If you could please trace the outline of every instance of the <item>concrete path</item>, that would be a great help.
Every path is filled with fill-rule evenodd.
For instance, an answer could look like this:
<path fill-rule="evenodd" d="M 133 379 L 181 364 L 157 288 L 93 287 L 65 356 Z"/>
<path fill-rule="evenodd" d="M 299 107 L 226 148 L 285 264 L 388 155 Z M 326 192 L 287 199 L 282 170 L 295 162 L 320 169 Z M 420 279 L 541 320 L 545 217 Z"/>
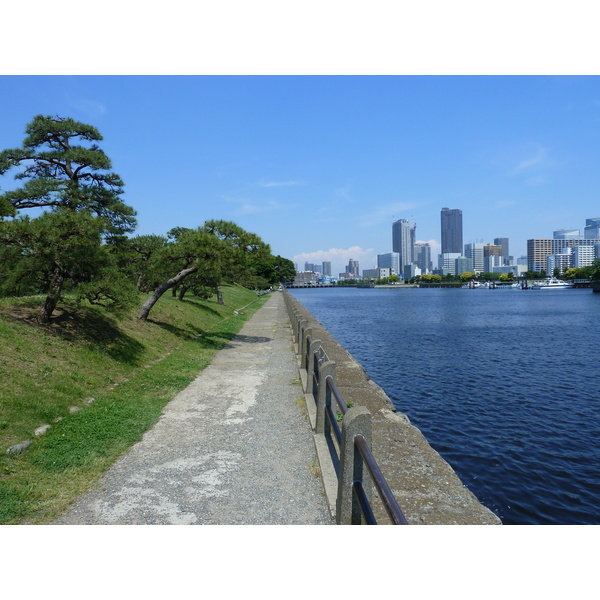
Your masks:
<path fill-rule="evenodd" d="M 309 423 L 296 401 L 304 395 L 298 381 L 298 367 L 292 348 L 290 328 L 282 294 L 275 292 L 196 380 L 167 405 L 159 422 L 125 455 L 118 460 L 101 481 L 101 489 L 88 492 L 54 524 L 332 524 L 320 478 L 312 473 L 310 464 L 316 464 L 315 448 Z"/>

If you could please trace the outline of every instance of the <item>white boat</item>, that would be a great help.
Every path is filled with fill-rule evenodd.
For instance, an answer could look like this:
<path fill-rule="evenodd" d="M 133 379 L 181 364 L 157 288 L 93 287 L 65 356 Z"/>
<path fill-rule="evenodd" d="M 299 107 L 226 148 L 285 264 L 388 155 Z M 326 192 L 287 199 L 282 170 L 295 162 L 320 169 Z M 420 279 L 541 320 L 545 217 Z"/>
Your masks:
<path fill-rule="evenodd" d="M 531 289 L 543 290 L 552 289 L 574 289 L 574 283 L 561 280 L 554 277 L 547 277 L 543 283 L 536 283 L 532 284 Z"/>

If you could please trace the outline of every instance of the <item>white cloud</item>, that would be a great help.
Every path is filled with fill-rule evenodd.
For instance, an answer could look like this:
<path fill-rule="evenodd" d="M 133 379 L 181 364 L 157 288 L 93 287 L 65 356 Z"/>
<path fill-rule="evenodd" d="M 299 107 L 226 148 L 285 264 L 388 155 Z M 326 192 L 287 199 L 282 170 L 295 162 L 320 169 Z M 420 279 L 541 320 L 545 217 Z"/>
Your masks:
<path fill-rule="evenodd" d="M 431 249 L 430 253 L 431 255 L 431 259 L 434 265 L 437 265 L 437 255 L 441 253 L 441 243 L 434 239 L 428 240 L 416 240 L 416 243 L 426 243 L 430 245 Z"/>
<path fill-rule="evenodd" d="M 538 146 L 533 153 L 528 156 L 528 158 L 521 160 L 517 166 L 512 170 L 512 173 L 515 174 L 525 171 L 529 171 L 532 167 L 541 166 L 547 162 L 548 153 L 548 149 L 540 146 Z"/>
<path fill-rule="evenodd" d="M 72 108 L 85 114 L 89 118 L 96 118 L 106 113 L 107 111 L 106 106 L 98 101 L 81 98 L 73 98 L 67 93 L 65 94 L 67 102 Z"/>
<path fill-rule="evenodd" d="M 283 204 L 276 200 L 255 200 L 244 198 L 222 197 L 225 201 L 239 205 L 233 214 L 240 215 L 244 215 L 262 213 L 293 208 L 293 205 Z"/>
<path fill-rule="evenodd" d="M 298 186 L 305 185 L 304 181 L 298 180 L 291 181 L 286 181 L 279 182 L 277 181 L 261 182 L 257 185 L 264 188 L 277 187 Z"/>

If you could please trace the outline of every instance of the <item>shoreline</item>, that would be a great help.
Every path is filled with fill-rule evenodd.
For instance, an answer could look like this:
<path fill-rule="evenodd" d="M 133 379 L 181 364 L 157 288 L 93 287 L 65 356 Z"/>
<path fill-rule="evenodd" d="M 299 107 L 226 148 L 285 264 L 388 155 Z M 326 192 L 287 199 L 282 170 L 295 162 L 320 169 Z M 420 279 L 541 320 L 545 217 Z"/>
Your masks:
<path fill-rule="evenodd" d="M 430 445 L 420 430 L 411 424 L 407 416 L 397 410 L 383 389 L 371 379 L 362 366 L 293 295 L 285 291 L 286 298 L 307 320 L 312 330 L 313 339 L 320 340 L 330 359 L 336 363 L 336 384 L 345 401 L 368 408 L 372 415 L 372 451 L 409 524 L 482 524 L 498 525 L 502 522 L 491 510 L 484 506 L 464 484 L 449 464 Z M 384 508 L 376 505 L 374 513 L 377 519 L 386 520 Z"/>

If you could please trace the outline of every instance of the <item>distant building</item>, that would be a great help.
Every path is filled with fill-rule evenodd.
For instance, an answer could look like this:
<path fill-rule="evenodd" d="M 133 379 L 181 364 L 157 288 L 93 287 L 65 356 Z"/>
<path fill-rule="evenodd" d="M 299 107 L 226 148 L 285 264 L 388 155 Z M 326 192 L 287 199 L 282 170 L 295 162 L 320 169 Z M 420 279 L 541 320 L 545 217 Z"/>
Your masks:
<path fill-rule="evenodd" d="M 526 264 L 522 264 L 520 265 L 508 265 L 499 267 L 495 267 L 491 272 L 500 274 L 505 273 L 512 273 L 514 277 L 519 277 L 523 275 L 527 268 Z"/>
<path fill-rule="evenodd" d="M 307 271 L 303 272 L 296 273 L 294 280 L 293 285 L 315 285 L 318 280 L 317 274 L 312 271 Z"/>
<path fill-rule="evenodd" d="M 484 259 L 484 272 L 493 272 L 493 269 L 496 267 L 504 266 L 505 263 L 502 254 L 502 246 L 495 244 L 486 244 L 483 249 Z"/>
<path fill-rule="evenodd" d="M 561 253 L 551 254 L 546 257 L 546 272 L 548 276 L 553 275 L 556 268 L 560 274 L 564 274 L 571 266 L 571 247 L 563 249 L 565 250 Z"/>
<path fill-rule="evenodd" d="M 473 272 L 473 266 L 472 259 L 464 256 L 460 256 L 455 259 L 455 274 L 460 275 L 466 272 Z"/>
<path fill-rule="evenodd" d="M 356 261 L 352 259 L 349 259 L 349 262 L 347 267 L 346 268 L 346 274 L 347 274 L 349 278 L 358 278 L 359 276 L 359 261 Z"/>
<path fill-rule="evenodd" d="M 574 246 L 570 248 L 571 252 L 571 267 L 580 268 L 592 265 L 596 257 L 596 245 L 592 246 Z"/>
<path fill-rule="evenodd" d="M 581 239 L 581 233 L 579 229 L 560 229 L 562 230 L 557 230 L 553 232 L 553 239 L 568 240 L 566 239 L 576 240 Z"/>
<path fill-rule="evenodd" d="M 441 212 L 441 250 L 442 254 L 451 253 L 457 253 L 461 254 L 463 250 L 463 239 L 462 216 L 462 211 L 458 209 L 443 208 Z"/>
<path fill-rule="evenodd" d="M 472 260 L 473 264 L 473 272 L 478 273 L 484 272 L 484 243 L 471 243 L 465 244 L 464 249 L 464 255 Z"/>
<path fill-rule="evenodd" d="M 387 268 L 375 268 L 373 269 L 367 269 L 363 270 L 363 278 L 370 279 L 380 279 L 392 276 L 391 269 Z"/>
<path fill-rule="evenodd" d="M 531 239 L 527 240 L 527 256 L 528 270 L 538 272 L 542 270 L 546 270 L 547 265 L 546 260 L 547 256 L 553 253 L 553 239 L 541 238 L 543 239 Z"/>
<path fill-rule="evenodd" d="M 554 239 L 543 238 L 541 239 L 531 239 L 527 240 L 527 248 L 528 270 L 533 271 L 547 270 L 547 257 L 552 254 L 564 254 L 566 249 L 581 246 L 595 247 L 596 241 L 593 239 Z"/>
<path fill-rule="evenodd" d="M 322 267 L 321 272 L 323 276 L 327 277 L 331 277 L 331 262 L 327 261 L 322 262 Z"/>
<path fill-rule="evenodd" d="M 511 261 L 510 257 L 509 248 L 509 238 L 504 237 L 502 238 L 494 238 L 494 245 L 498 245 L 502 247 L 502 252 L 501 254 L 504 260 L 504 265 L 509 265 Z"/>
<path fill-rule="evenodd" d="M 405 281 L 406 281 L 414 277 L 423 274 L 420 268 L 414 264 L 409 265 L 405 265 L 403 271 L 403 277 Z"/>
<path fill-rule="evenodd" d="M 377 267 L 381 269 L 386 268 L 393 270 L 393 274 L 400 274 L 400 256 L 398 252 L 390 252 L 392 253 L 381 254 L 377 256 Z"/>
<path fill-rule="evenodd" d="M 600 239 L 600 218 L 590 218 L 586 219 L 586 223 L 584 231 L 584 238 L 588 240 L 596 240 Z"/>
<path fill-rule="evenodd" d="M 433 268 L 431 257 L 431 247 L 429 243 L 416 243 L 413 247 L 414 255 L 414 263 L 421 269 L 422 273 L 426 273 L 430 272 Z"/>
<path fill-rule="evenodd" d="M 406 219 L 401 219 L 393 223 L 392 228 L 392 250 L 399 254 L 399 268 L 402 269 L 404 265 L 411 264 L 413 256 L 412 241 L 415 233 L 411 233 L 410 222 Z"/>
<path fill-rule="evenodd" d="M 444 275 L 449 274 L 456 275 L 456 263 L 457 259 L 461 258 L 462 254 L 459 252 L 454 253 L 443 253 L 438 256 L 438 270 L 442 272 Z"/>

